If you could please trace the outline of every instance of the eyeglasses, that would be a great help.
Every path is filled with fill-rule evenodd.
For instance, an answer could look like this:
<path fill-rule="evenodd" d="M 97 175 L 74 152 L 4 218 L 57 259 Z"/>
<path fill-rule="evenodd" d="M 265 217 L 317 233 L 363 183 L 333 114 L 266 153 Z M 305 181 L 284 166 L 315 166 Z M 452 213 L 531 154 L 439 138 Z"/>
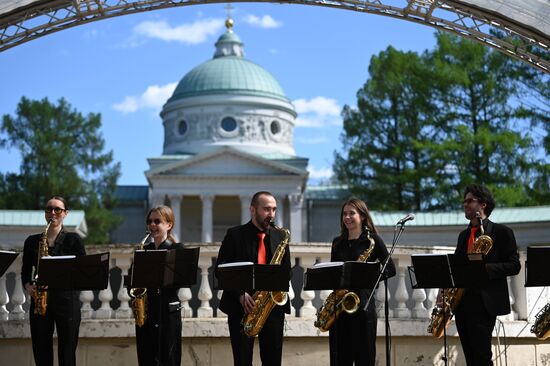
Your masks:
<path fill-rule="evenodd" d="M 147 225 L 151 225 L 153 223 L 157 225 L 161 224 L 163 221 L 159 219 L 151 220 L 152 219 L 147 219 L 146 222 Z"/>
<path fill-rule="evenodd" d="M 44 211 L 47 213 L 53 212 L 55 214 L 61 214 L 61 213 L 66 211 L 66 209 L 58 207 L 53 207 L 50 206 L 46 207 Z"/>
<path fill-rule="evenodd" d="M 464 199 L 463 202 L 463 204 L 469 204 L 473 202 L 480 201 L 476 198 L 467 198 L 469 199 Z"/>

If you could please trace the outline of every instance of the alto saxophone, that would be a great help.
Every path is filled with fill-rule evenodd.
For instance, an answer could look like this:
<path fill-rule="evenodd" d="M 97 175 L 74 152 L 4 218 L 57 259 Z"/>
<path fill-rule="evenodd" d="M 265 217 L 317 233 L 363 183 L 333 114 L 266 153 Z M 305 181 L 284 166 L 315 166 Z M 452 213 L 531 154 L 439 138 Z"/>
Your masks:
<path fill-rule="evenodd" d="M 244 316 L 242 321 L 243 331 L 248 337 L 254 337 L 259 334 L 265 323 L 268 317 L 275 305 L 281 306 L 287 303 L 288 297 L 286 292 L 278 291 L 256 291 L 253 295 L 255 306 L 253 310 Z M 280 228 L 271 223 L 270 224 L 273 228 L 281 233 L 283 238 L 277 247 L 270 263 L 280 265 L 282 261 L 287 245 L 288 246 L 290 238 L 290 233 L 288 229 Z"/>
<path fill-rule="evenodd" d="M 426 331 L 438 339 L 442 337 L 445 329 L 447 329 L 450 324 L 455 311 L 459 304 L 464 292 L 464 288 L 453 288 L 443 292 L 443 300 L 444 306 L 441 307 L 437 306 L 433 308 L 430 323 Z M 493 243 L 492 238 L 484 234 L 483 224 L 480 213 L 478 211 L 475 216 L 479 219 L 480 225 L 480 231 L 481 235 L 474 241 L 472 253 L 480 253 L 486 256 L 492 247 Z"/>
<path fill-rule="evenodd" d="M 136 324 L 138 327 L 142 327 L 145 323 L 147 316 L 147 288 L 130 288 L 129 294 L 132 298 L 132 308 Z M 137 250 L 143 250 L 145 244 L 152 234 L 148 231 L 146 235 L 142 240 Z"/>
<path fill-rule="evenodd" d="M 353 314 L 357 311 L 360 301 L 359 296 L 354 292 L 344 289 L 332 291 L 322 305 L 317 311 L 316 315 L 318 319 L 314 322 L 314 326 L 318 328 L 322 332 L 328 331 L 343 311 L 349 314 Z M 369 231 L 367 231 L 367 236 L 370 243 L 369 247 L 358 257 L 357 262 L 366 262 L 374 249 L 375 245 L 375 241 L 371 236 Z"/>
<path fill-rule="evenodd" d="M 45 316 L 47 309 L 47 302 L 48 294 L 45 286 L 37 286 L 32 296 L 34 301 L 34 314 Z M 38 252 L 38 256 L 35 275 L 34 280 L 35 283 L 38 283 L 39 269 L 40 262 L 42 257 L 49 255 L 48 250 L 48 231 L 51 224 L 53 220 L 50 219 L 47 224 L 47 225 L 42 234 L 39 244 Z"/>
<path fill-rule="evenodd" d="M 534 333 L 539 340 L 545 340 L 550 337 L 550 303 L 545 305 L 545 307 L 536 315 L 536 319 L 534 324 L 531 328 L 531 333 Z"/>

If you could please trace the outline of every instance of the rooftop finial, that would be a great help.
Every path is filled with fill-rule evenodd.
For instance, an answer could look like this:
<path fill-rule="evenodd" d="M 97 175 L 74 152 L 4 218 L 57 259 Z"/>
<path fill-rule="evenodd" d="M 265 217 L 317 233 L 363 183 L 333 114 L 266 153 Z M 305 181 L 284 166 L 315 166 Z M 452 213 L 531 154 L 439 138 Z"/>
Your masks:
<path fill-rule="evenodd" d="M 225 26 L 226 26 L 228 32 L 232 32 L 232 28 L 234 23 L 231 17 L 231 12 L 234 8 L 230 5 L 232 4 L 227 4 L 225 8 L 227 11 L 227 18 L 225 22 Z"/>

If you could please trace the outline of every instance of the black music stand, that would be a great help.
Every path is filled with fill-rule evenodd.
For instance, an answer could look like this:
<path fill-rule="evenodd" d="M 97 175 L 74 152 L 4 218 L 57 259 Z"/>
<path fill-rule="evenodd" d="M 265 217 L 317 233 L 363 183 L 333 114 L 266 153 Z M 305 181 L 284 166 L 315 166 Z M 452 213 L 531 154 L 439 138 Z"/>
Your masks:
<path fill-rule="evenodd" d="M 48 289 L 71 290 L 102 290 L 108 287 L 109 267 L 110 252 L 105 252 L 91 255 L 77 256 L 45 256 L 40 259 L 40 272 L 37 285 L 42 286 L 48 286 Z"/>
<path fill-rule="evenodd" d="M 452 254 L 422 254 L 411 256 L 413 266 L 408 267 L 410 281 L 413 289 L 439 288 L 445 291 L 452 288 L 477 288 L 486 286 L 489 280 L 483 259 L 483 255 L 476 254 L 465 257 Z M 446 325 L 443 329 L 444 347 L 444 354 L 443 359 L 446 366 L 448 361 L 447 354 Z M 443 315 L 444 313 L 443 325 L 447 322 L 446 316 L 447 312 L 445 301 L 443 303 Z"/>
<path fill-rule="evenodd" d="M 190 287 L 197 283 L 197 272 L 200 247 L 194 248 L 185 248 L 153 250 L 136 250 L 134 254 L 134 259 L 131 274 L 125 284 L 130 288 L 152 288 L 154 289 Z"/>
<path fill-rule="evenodd" d="M 11 265 L 13 262 L 17 257 L 19 253 L 10 251 L 6 251 L 0 250 L 0 277 L 2 277 L 7 270 Z"/>
<path fill-rule="evenodd" d="M 218 290 L 237 290 L 250 292 L 259 291 L 281 291 L 288 292 L 289 288 L 290 272 L 288 266 L 273 264 L 255 264 L 251 262 L 234 262 L 232 263 L 221 264 L 217 266 L 214 279 L 214 287 Z"/>
<path fill-rule="evenodd" d="M 550 246 L 527 246 L 527 258 L 525 265 L 526 270 L 525 273 L 525 287 L 531 287 L 546 286 L 550 285 L 550 268 L 548 264 L 550 263 Z"/>
<path fill-rule="evenodd" d="M 354 289 L 373 289 L 380 271 L 380 262 L 365 262 L 349 261 L 347 262 L 337 262 L 321 263 L 311 268 L 307 269 L 304 275 L 304 290 L 321 290 Z"/>

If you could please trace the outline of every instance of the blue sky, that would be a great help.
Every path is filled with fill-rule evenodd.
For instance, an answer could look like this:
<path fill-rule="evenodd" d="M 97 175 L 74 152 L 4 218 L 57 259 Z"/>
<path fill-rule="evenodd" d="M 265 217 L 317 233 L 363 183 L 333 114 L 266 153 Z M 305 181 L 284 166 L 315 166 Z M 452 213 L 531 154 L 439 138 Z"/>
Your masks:
<path fill-rule="evenodd" d="M 122 163 L 122 175 L 118 184 L 146 184 L 144 171 L 148 169 L 147 158 L 162 155 L 163 129 L 159 112 L 180 79 L 195 66 L 213 57 L 215 40 L 225 31 L 224 23 L 226 16 L 225 4 L 189 6 L 130 15 L 99 21 L 51 34 L 0 53 L 0 115 L 13 114 L 22 95 L 35 100 L 47 97 L 51 102 L 63 97 L 75 108 L 85 114 L 92 112 L 102 114 L 102 133 L 108 149 L 114 151 L 115 160 Z M 403 50 L 421 51 L 435 47 L 434 29 L 414 23 L 374 15 L 314 6 L 279 4 L 238 3 L 233 5 L 234 30 L 244 43 L 246 57 L 271 72 L 279 82 L 299 113 L 294 135 L 294 143 L 297 155 L 309 158 L 311 183 L 316 183 L 330 175 L 334 151 L 341 149 L 340 136 L 342 129 L 340 112 L 345 104 L 355 106 L 357 91 L 367 79 L 369 59 L 390 46 Z M 20 160 L 17 151 L 0 150 L 0 172 L 18 172 Z"/>

